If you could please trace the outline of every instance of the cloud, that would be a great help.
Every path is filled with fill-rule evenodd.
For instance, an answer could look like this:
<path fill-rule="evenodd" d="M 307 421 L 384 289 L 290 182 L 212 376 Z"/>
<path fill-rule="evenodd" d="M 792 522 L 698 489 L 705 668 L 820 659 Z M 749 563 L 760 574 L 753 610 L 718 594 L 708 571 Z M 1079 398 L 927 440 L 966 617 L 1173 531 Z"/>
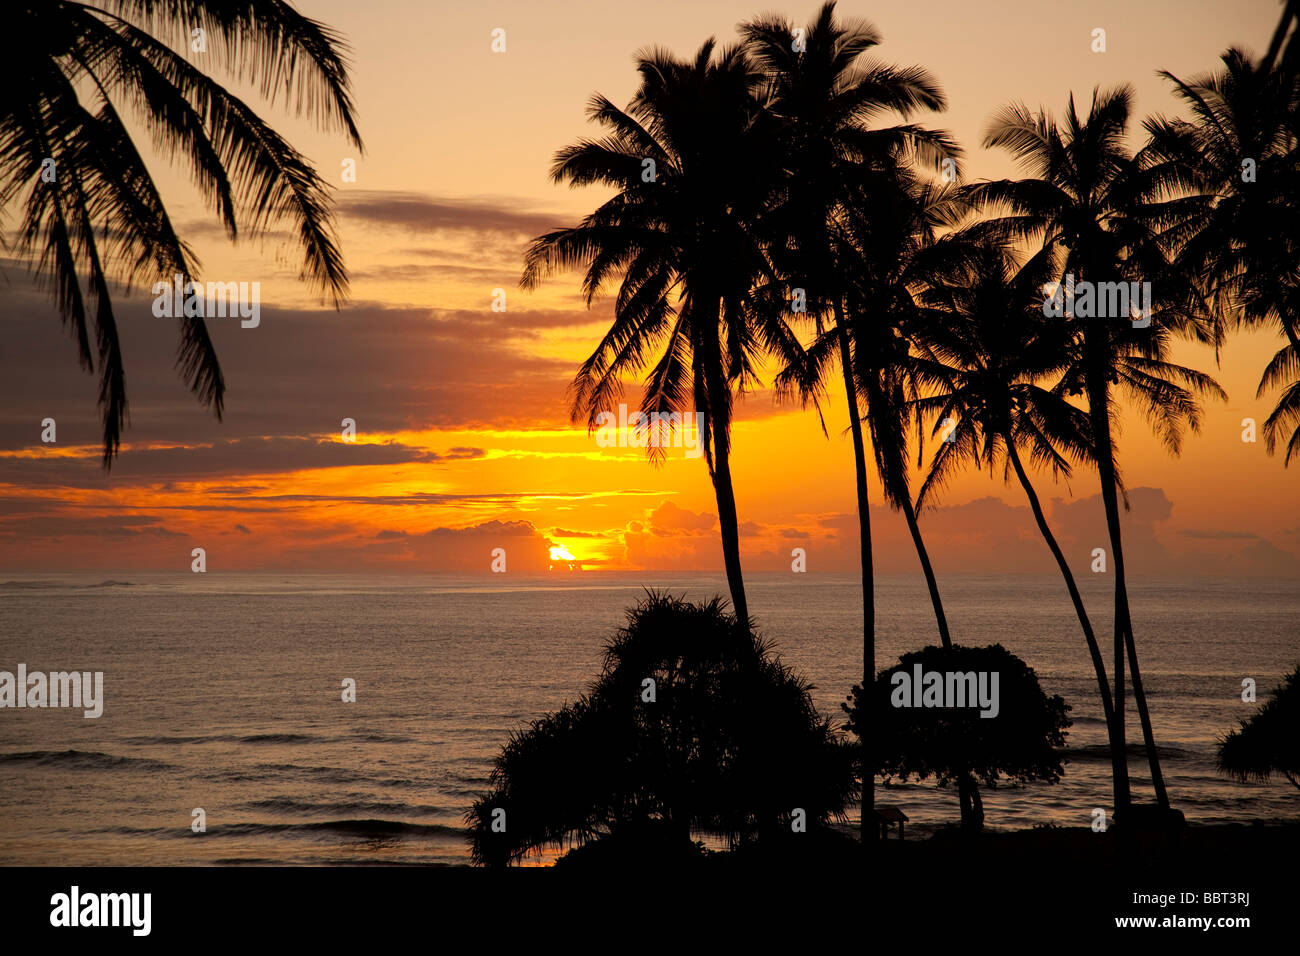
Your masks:
<path fill-rule="evenodd" d="M 337 440 L 295 437 L 233 439 L 194 446 L 132 448 L 120 456 L 109 475 L 103 473 L 99 448 L 89 448 L 77 457 L 0 457 L 0 476 L 3 480 L 35 487 L 44 485 L 104 487 L 139 478 L 199 481 L 217 477 L 279 473 L 313 469 L 400 464 L 410 462 L 433 463 L 440 461 L 484 457 L 484 449 L 458 449 L 444 455 L 396 442 L 374 443 L 346 443 Z M 223 486 L 208 493 L 223 494 L 244 494 L 248 489 L 237 486 Z"/>
<path fill-rule="evenodd" d="M 695 535 L 711 533 L 717 525 L 717 517 L 711 513 L 697 513 L 681 507 L 667 500 L 648 513 L 648 526 L 651 532 L 662 536 Z"/>
<path fill-rule="evenodd" d="M 1244 548 L 1236 557 L 1234 571 L 1252 576 L 1269 577 L 1293 577 L 1300 576 L 1300 556 L 1277 547 L 1265 540 L 1261 539 Z"/>
<path fill-rule="evenodd" d="M 556 544 L 525 520 L 491 520 L 475 525 L 461 528 L 435 527 L 419 535 L 407 535 L 399 545 L 407 554 L 414 557 L 418 565 L 432 572 L 491 573 L 495 549 L 503 549 L 507 574 L 547 572 L 550 566 L 550 548 Z"/>
<path fill-rule="evenodd" d="M 211 319 L 207 324 L 227 383 L 226 403 L 222 422 L 195 400 L 175 371 L 179 331 L 173 321 L 152 316 L 148 295 L 114 298 L 127 376 L 130 422 L 124 438 L 138 444 L 204 444 L 222 440 L 270 437 L 304 438 L 339 431 L 342 418 L 354 418 L 359 435 L 428 429 L 568 427 L 569 417 L 565 392 L 574 372 L 574 362 L 546 354 L 532 345 L 542 330 L 589 324 L 594 316 L 583 310 L 492 312 L 486 299 L 482 311 L 397 308 L 359 301 L 336 311 L 279 308 L 263 302 L 259 327 L 242 329 L 236 320 Z M 18 274 L 0 296 L 0 315 L 10 347 L 0 350 L 0 449 L 41 448 L 41 420 L 56 419 L 58 447 L 99 444 L 101 434 L 95 377 L 80 369 L 74 347 L 48 298 Z"/>
<path fill-rule="evenodd" d="M 93 538 L 186 537 L 180 533 L 171 531 L 161 524 L 161 517 L 140 514 L 95 516 L 70 516 L 54 514 L 34 514 L 0 523 L 0 539 L 6 538 L 28 540 L 33 538 L 56 539 L 71 537 Z"/>
<path fill-rule="evenodd" d="M 531 237 L 571 224 L 572 217 L 554 213 L 526 211 L 522 200 L 501 198 L 446 198 L 411 192 L 362 190 L 351 190 L 338 196 L 339 217 L 387 227 L 400 227 L 414 232 L 461 231 L 496 233 Z"/>

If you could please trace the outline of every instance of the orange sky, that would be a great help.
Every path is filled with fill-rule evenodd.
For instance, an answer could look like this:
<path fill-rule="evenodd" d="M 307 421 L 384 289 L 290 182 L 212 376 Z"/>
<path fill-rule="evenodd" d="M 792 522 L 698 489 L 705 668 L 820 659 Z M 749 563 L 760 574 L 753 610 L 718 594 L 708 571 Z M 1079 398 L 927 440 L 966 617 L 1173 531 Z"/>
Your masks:
<path fill-rule="evenodd" d="M 323 311 L 296 279 L 297 252 L 280 237 L 235 249 L 226 244 L 182 178 L 162 172 L 173 214 L 203 257 L 206 279 L 260 281 L 264 313 L 257 329 L 210 321 L 229 386 L 227 416 L 219 425 L 189 397 L 173 371 L 174 330 L 150 314 L 148 289 L 119 299 L 133 420 L 121 458 L 108 477 L 99 470 L 94 379 L 77 370 L 73 349 L 50 306 L 12 261 L 2 263 L 0 309 L 10 329 L 0 351 L 0 565 L 10 570 L 188 568 L 191 547 L 207 548 L 209 570 L 348 568 L 487 571 L 492 547 L 506 547 L 512 572 L 545 570 L 553 546 L 564 546 L 587 567 L 688 569 L 720 567 L 714 501 L 704 462 L 675 449 L 658 469 L 637 449 L 606 449 L 567 420 L 564 386 L 595 343 L 609 305 L 586 311 L 573 274 L 527 294 L 516 287 L 527 239 L 573 221 L 604 198 L 598 190 L 571 191 L 549 184 L 553 151 L 594 130 L 584 122 L 584 103 L 595 90 L 624 103 L 634 89 L 633 51 L 657 43 L 686 55 L 710 34 L 730 41 L 736 23 L 771 8 L 768 3 L 472 3 L 302 1 L 299 8 L 342 32 L 350 40 L 365 157 L 271 108 L 263 112 L 337 184 L 342 244 L 353 277 L 353 298 L 341 312 Z M 883 33 L 880 59 L 928 67 L 946 88 L 951 109 L 924 122 L 953 132 L 966 149 L 968 179 L 1015 174 L 1005 156 L 977 146 L 991 112 L 1014 99 L 1060 112 L 1071 89 L 1085 101 L 1094 85 L 1135 84 L 1138 116 L 1177 109 L 1156 69 L 1185 76 L 1210 69 L 1229 42 L 1260 50 L 1280 12 L 1274 2 L 1195 2 L 840 4 L 840 15 L 869 17 Z M 1216 374 L 1231 400 L 1206 408 L 1204 431 L 1171 460 L 1140 419 L 1125 421 L 1120 449 L 1133 504 L 1128 531 L 1139 571 L 1300 575 L 1299 470 L 1240 440 L 1242 417 L 1264 421 L 1275 396 L 1254 399 L 1257 377 L 1278 343 L 1258 334 L 1231 338 Z M 743 403 L 734 432 L 736 488 L 746 569 L 788 570 L 792 547 L 805 547 L 810 571 L 857 568 L 851 459 L 842 394 L 832 393 L 826 408 L 828 440 L 811 413 L 777 406 L 760 391 Z M 924 524 L 939 571 L 1043 571 L 1047 556 L 1018 491 L 995 476 L 968 474 L 953 483 Z M 1081 568 L 1102 538 L 1095 476 L 1079 472 L 1069 487 L 1038 480 L 1065 545 Z M 904 528 L 881 509 L 877 560 L 885 571 L 915 567 Z M 1174 359 L 1214 372 L 1211 352 L 1187 346 Z M 58 421 L 58 444 L 40 443 L 40 420 Z M 358 158 L 358 182 L 339 182 L 342 161 Z M 507 53 L 489 51 L 492 28 L 507 29 Z M 1094 27 L 1107 29 L 1107 53 L 1089 51 Z M 816 9 L 809 3 L 777 8 L 800 22 Z M 357 421 L 357 444 L 340 441 L 343 418 Z M 504 314 L 490 309 L 496 287 L 508 293 Z"/>

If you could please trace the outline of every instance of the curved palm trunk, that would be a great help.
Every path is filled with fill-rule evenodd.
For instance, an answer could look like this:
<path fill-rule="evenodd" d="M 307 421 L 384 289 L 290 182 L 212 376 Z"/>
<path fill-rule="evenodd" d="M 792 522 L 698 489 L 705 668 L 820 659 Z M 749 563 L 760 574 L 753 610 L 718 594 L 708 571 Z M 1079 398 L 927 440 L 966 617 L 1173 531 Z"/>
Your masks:
<path fill-rule="evenodd" d="M 1137 663 L 1126 584 L 1109 418 L 1109 390 L 1104 363 L 1099 375 L 1095 366 L 1088 385 L 1090 410 L 1099 472 L 1115 575 L 1115 692 L 1114 709 L 1119 740 L 1124 743 L 1124 694 L 1123 671 L 1126 653 L 1133 672 L 1133 688 L 1158 805 L 1166 809 L 1169 805 Z M 1122 803 L 1117 791 L 1115 809 L 1128 808 L 1132 803 L 1125 773 L 1125 784 Z"/>
<path fill-rule="evenodd" d="M 935 614 L 942 646 L 949 649 L 952 645 L 949 630 L 937 584 L 936 578 L 921 535 L 915 511 L 908 497 L 903 495 L 901 506 L 909 528 L 914 545 L 921 563 Z"/>
<path fill-rule="evenodd" d="M 1125 667 L 1124 620 L 1128 614 L 1126 589 L 1122 570 L 1122 556 L 1117 546 L 1118 524 L 1117 500 L 1113 524 L 1111 501 L 1115 498 L 1113 461 L 1109 430 L 1107 395 L 1105 384 L 1099 390 L 1090 383 L 1088 390 L 1094 444 L 1115 574 L 1113 705 L 1115 740 L 1119 745 L 1123 767 L 1118 769 L 1114 781 L 1114 811 L 1127 810 L 1131 803 L 1131 793 L 1127 765 L 1127 747 L 1125 721 Z"/>
<path fill-rule="evenodd" d="M 1147 703 L 1137 659 L 1135 643 L 1130 622 L 1126 631 L 1126 643 L 1133 685 L 1134 697 L 1137 705 L 1144 738 L 1144 745 L 1147 752 L 1157 804 L 1161 809 L 1168 809 L 1170 804 L 1160 765 Z"/>
<path fill-rule="evenodd" d="M 715 492 L 725 567 L 734 612 L 738 622 L 749 629 L 750 623 L 741 567 L 739 547 L 738 518 L 730 468 L 730 416 L 726 411 L 729 407 L 730 390 L 723 371 L 721 351 L 716 337 L 706 338 L 703 372 L 708 401 L 713 451 L 710 473 Z M 713 308 L 718 309 L 722 302 L 715 298 Z"/>
<path fill-rule="evenodd" d="M 1110 745 L 1113 775 L 1117 778 L 1122 775 L 1126 776 L 1127 758 L 1125 745 L 1116 737 L 1113 703 L 1100 648 L 1069 565 L 1045 518 L 1040 501 L 1020 460 L 1010 436 L 1004 435 L 1008 456 L 1027 496 L 1038 527 L 1054 557 L 1062 574 L 1082 628 L 1097 678 Z"/>
<path fill-rule="evenodd" d="M 927 583 L 931 601 L 935 614 L 942 646 L 947 649 L 953 647 L 936 580 L 920 530 L 914 509 L 908 496 L 904 494 L 901 504 Z M 958 789 L 961 825 L 966 831 L 978 831 L 982 829 L 984 818 L 982 803 L 978 790 L 978 783 L 970 773 L 963 773 L 958 779 Z"/>
<path fill-rule="evenodd" d="M 1283 320 L 1281 323 L 1283 331 L 1291 346 L 1298 356 L 1300 356 L 1300 339 L 1295 330 L 1289 322 Z"/>
<path fill-rule="evenodd" d="M 712 476 L 718 511 L 725 568 L 734 611 L 738 622 L 746 627 L 750 625 L 739 554 L 738 517 L 729 463 L 729 428 L 714 427 L 713 431 L 714 461 Z"/>
<path fill-rule="evenodd" d="M 874 573 L 872 557 L 865 449 L 852 372 L 851 352 L 842 303 L 837 297 L 835 301 L 835 312 L 841 361 L 850 413 L 850 426 L 854 448 L 857 500 L 860 534 L 860 549 L 863 601 L 863 687 L 865 696 L 871 693 L 875 676 L 874 617 Z M 860 732 L 862 743 L 862 773 L 861 836 L 864 846 L 877 839 L 878 833 L 875 823 L 873 758 L 870 743 L 870 728 L 866 726 L 871 708 L 867 705 L 859 708 Z"/>
<path fill-rule="evenodd" d="M 719 432 L 715 432 L 715 469 L 713 480 L 717 502 L 726 574 L 737 621 L 749 628 L 750 622 L 745 594 L 739 552 L 738 519 L 729 464 L 729 443 L 726 439 L 716 440 Z"/>

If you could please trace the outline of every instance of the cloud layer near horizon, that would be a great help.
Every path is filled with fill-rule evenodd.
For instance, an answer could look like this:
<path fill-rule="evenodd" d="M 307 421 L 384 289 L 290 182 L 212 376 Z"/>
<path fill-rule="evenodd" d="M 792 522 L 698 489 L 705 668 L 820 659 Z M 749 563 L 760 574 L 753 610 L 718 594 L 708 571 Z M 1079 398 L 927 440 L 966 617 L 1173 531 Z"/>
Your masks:
<path fill-rule="evenodd" d="M 577 363 L 593 346 L 609 306 L 542 306 L 513 294 L 508 312 L 491 311 L 487 283 L 507 280 L 528 237 L 557 224 L 555 216 L 513 204 L 368 190 L 341 197 L 340 219 L 380 233 L 400 257 L 362 263 L 357 275 L 374 282 L 395 278 L 401 290 L 437 284 L 440 269 L 481 271 L 436 298 L 437 308 L 358 300 L 336 312 L 263 303 L 260 326 L 244 330 L 235 319 L 208 321 L 230 389 L 222 422 L 198 405 L 175 374 L 176 329 L 151 313 L 149 292 L 116 297 L 132 415 L 123 452 L 109 474 L 101 469 L 95 378 L 78 369 L 72 344 L 44 293 L 32 287 L 21 264 L 0 260 L 6 285 L 0 313 L 11 343 L 0 355 L 0 565 L 8 568 L 187 567 L 190 547 L 207 547 L 214 568 L 347 568 L 488 573 L 492 548 L 506 547 L 512 572 L 545 571 L 553 547 L 566 546 L 586 568 L 717 571 L 722 563 L 711 490 L 703 461 L 675 461 L 653 470 L 636 450 L 603 450 L 570 421 L 566 389 Z M 813 416 L 789 412 L 760 390 L 737 407 L 736 460 L 744 568 L 754 571 L 790 571 L 792 549 L 804 548 L 809 573 L 856 571 L 858 542 L 844 442 L 820 436 Z M 1133 488 L 1133 511 L 1125 516 L 1126 555 L 1134 574 L 1300 575 L 1298 520 L 1285 518 L 1263 531 L 1180 514 L 1161 487 Z M 948 501 L 925 515 L 923 528 L 935 567 L 941 573 L 1057 573 L 1016 488 L 1004 494 Z M 1106 545 L 1099 499 L 1050 499 L 1050 520 L 1077 573 L 1090 573 L 1091 550 Z M 919 569 L 910 537 L 898 514 L 878 506 L 872 512 L 876 567 L 884 574 Z M 41 443 L 41 421 L 56 419 L 58 443 Z M 341 440 L 345 417 L 356 421 L 356 443 Z"/>

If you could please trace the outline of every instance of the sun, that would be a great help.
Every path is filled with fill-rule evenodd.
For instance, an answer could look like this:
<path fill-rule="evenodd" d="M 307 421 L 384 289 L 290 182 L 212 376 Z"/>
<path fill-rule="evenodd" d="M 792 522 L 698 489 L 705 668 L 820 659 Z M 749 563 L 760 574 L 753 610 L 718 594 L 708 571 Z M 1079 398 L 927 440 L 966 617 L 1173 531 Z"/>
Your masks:
<path fill-rule="evenodd" d="M 582 570 L 581 562 L 563 545 L 556 545 L 549 548 L 551 562 L 547 569 L 553 571 L 557 570 L 578 571 Z"/>

